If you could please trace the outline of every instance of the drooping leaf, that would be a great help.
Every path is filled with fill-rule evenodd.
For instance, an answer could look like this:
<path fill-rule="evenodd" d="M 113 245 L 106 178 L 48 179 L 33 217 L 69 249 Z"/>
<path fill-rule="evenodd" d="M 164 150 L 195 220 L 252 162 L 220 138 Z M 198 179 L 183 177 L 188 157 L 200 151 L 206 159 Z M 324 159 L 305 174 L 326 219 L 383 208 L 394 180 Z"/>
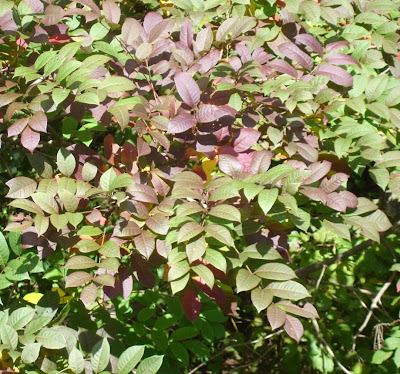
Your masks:
<path fill-rule="evenodd" d="M 110 358 L 110 346 L 108 341 L 107 338 L 103 338 L 103 339 L 96 343 L 93 347 L 91 351 L 91 362 L 93 370 L 95 373 L 99 373 L 103 371 L 107 366 L 109 362 Z"/>
<path fill-rule="evenodd" d="M 240 269 L 237 275 L 236 280 L 237 292 L 239 293 L 243 291 L 253 290 L 260 282 L 261 280 L 262 279 L 251 273 L 246 269 Z"/>
<path fill-rule="evenodd" d="M 120 356 L 118 360 L 117 370 L 118 374 L 126 374 L 130 373 L 133 369 L 139 362 L 143 356 L 145 347 L 143 346 L 135 345 L 137 346 L 132 346 L 125 350 Z"/>
<path fill-rule="evenodd" d="M 36 181 L 26 177 L 16 177 L 6 182 L 6 185 L 10 188 L 6 196 L 6 197 L 15 199 L 18 198 L 27 198 L 31 196 L 35 191 L 37 187 Z"/>

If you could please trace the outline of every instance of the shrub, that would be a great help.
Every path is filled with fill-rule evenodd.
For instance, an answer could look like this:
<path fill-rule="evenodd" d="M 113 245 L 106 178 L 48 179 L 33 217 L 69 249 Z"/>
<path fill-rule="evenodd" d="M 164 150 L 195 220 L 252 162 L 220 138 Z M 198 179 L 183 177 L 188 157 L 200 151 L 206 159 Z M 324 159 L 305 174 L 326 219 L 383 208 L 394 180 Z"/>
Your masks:
<path fill-rule="evenodd" d="M 5 62 L 0 106 L 4 108 L 2 149 L 14 150 L 21 144 L 33 169 L 23 168 L 6 180 L 8 205 L 16 213 L 5 228 L 7 239 L 0 235 L 1 288 L 14 287 L 1 315 L 1 340 L 15 367 L 46 372 L 62 370 L 129 373 L 138 364 L 137 373 L 178 372 L 210 356 L 210 346 L 224 337 L 223 323 L 250 301 L 258 313 L 265 312 L 272 331 L 281 327 L 299 343 L 304 330 L 300 318 L 318 318 L 318 311 L 307 299 L 311 294 L 299 279 L 314 269 L 297 269 L 291 264 L 290 238 L 300 233 L 331 232 L 341 249 L 351 246 L 360 235 L 379 243 L 381 234 L 392 226 L 384 211 L 366 196 L 356 196 L 350 177 L 358 180 L 366 170 L 379 187 L 398 198 L 400 152 L 395 150 L 399 117 L 396 3 L 374 1 L 354 6 L 310 1 L 269 2 L 265 5 L 244 1 L 232 6 L 220 1 L 195 2 L 173 1 L 159 11 L 145 11 L 142 21 L 129 15 L 128 5 L 110 1 L 61 1 L 50 4 L 34 1 L 5 1 L 0 8 L 0 28 L 4 32 L 2 53 Z M 348 17 L 352 23 L 338 22 Z"/>

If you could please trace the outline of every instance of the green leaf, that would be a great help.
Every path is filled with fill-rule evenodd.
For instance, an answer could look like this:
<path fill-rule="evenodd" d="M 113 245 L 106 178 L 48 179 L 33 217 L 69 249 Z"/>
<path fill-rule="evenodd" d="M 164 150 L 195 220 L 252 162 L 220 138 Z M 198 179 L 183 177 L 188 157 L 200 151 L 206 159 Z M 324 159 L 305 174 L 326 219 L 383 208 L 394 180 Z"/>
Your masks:
<path fill-rule="evenodd" d="M 348 227 L 344 224 L 336 223 L 331 222 L 327 220 L 323 220 L 322 225 L 324 227 L 329 231 L 339 237 L 349 241 L 351 240 L 350 232 Z"/>
<path fill-rule="evenodd" d="M 53 214 L 58 214 L 59 210 L 58 205 L 54 198 L 49 193 L 37 192 L 32 195 L 32 198 L 36 204 L 42 208 L 46 213 Z"/>
<path fill-rule="evenodd" d="M 204 227 L 199 224 L 200 223 L 194 222 L 188 222 L 183 225 L 179 230 L 177 239 L 179 243 L 190 240 L 204 231 Z"/>
<path fill-rule="evenodd" d="M 369 35 L 369 31 L 365 29 L 366 28 L 354 24 L 350 25 L 349 25 L 344 28 L 341 36 L 345 39 L 349 41 L 354 41 L 352 40 L 360 39 Z"/>
<path fill-rule="evenodd" d="M 289 280 L 297 277 L 293 270 L 289 266 L 279 263 L 267 263 L 258 268 L 254 273 L 259 277 L 264 279 L 281 280 Z"/>
<path fill-rule="evenodd" d="M 67 346 L 67 343 L 64 336 L 60 332 L 53 328 L 43 328 L 36 336 L 36 338 L 37 342 L 41 344 L 44 348 L 58 350 L 63 348 Z"/>
<path fill-rule="evenodd" d="M 92 259 L 86 256 L 79 256 L 79 255 L 73 257 L 69 259 L 65 265 L 66 270 L 67 269 L 72 269 L 76 270 L 81 269 L 87 269 L 91 268 L 96 267 L 97 263 Z"/>
<path fill-rule="evenodd" d="M 2 342 L 7 348 L 11 350 L 15 350 L 17 348 L 18 342 L 18 335 L 16 331 L 11 326 L 4 324 L 3 323 L 0 329 L 0 337 Z"/>
<path fill-rule="evenodd" d="M 21 358 L 24 363 L 28 364 L 32 363 L 36 361 L 39 355 L 41 344 L 39 343 L 31 343 L 26 345 L 23 349 L 21 354 Z"/>
<path fill-rule="evenodd" d="M 77 233 L 77 235 L 82 236 L 97 236 L 103 234 L 103 232 L 100 228 L 93 226 L 83 226 Z"/>
<path fill-rule="evenodd" d="M 295 300 L 299 300 L 310 296 L 310 295 L 304 286 L 292 280 L 281 282 L 272 282 L 265 288 L 272 292 L 274 296 L 286 299 Z"/>
<path fill-rule="evenodd" d="M 10 251 L 8 247 L 7 243 L 3 234 L 0 231 L 0 265 L 3 269 L 7 264 L 9 259 Z"/>
<path fill-rule="evenodd" d="M 79 203 L 79 201 L 77 197 L 72 193 L 64 189 L 60 195 L 61 201 L 63 204 L 66 211 L 70 212 L 74 212 L 77 210 Z"/>
<path fill-rule="evenodd" d="M 87 162 L 83 165 L 82 172 L 82 177 L 84 180 L 89 182 L 90 181 L 95 178 L 96 175 L 98 171 L 98 167 L 88 162 Z"/>
<path fill-rule="evenodd" d="M 204 265 L 201 264 L 192 266 L 192 270 L 198 275 L 202 278 L 202 279 L 211 290 L 214 286 L 214 284 L 215 280 L 213 272 L 208 268 Z"/>
<path fill-rule="evenodd" d="M 271 303 L 273 299 L 273 295 L 271 291 L 269 290 L 264 289 L 260 288 L 256 288 L 251 291 L 251 299 L 253 304 L 256 308 L 258 312 L 258 313 L 267 308 Z"/>
<path fill-rule="evenodd" d="M 57 165 L 61 173 L 66 176 L 71 176 L 75 170 L 76 164 L 75 157 L 66 149 L 62 148 L 58 151 L 57 156 Z"/>
<path fill-rule="evenodd" d="M 93 92 L 84 92 L 83 94 L 76 96 L 75 97 L 75 102 L 78 102 L 86 104 L 96 105 L 100 105 L 99 96 L 97 93 Z"/>
<path fill-rule="evenodd" d="M 111 168 L 102 174 L 102 175 L 100 179 L 100 185 L 103 190 L 109 192 L 112 190 L 112 185 L 113 181 L 117 178 L 117 176 L 113 168 Z"/>
<path fill-rule="evenodd" d="M 124 173 L 119 175 L 111 182 L 110 188 L 112 190 L 120 188 L 127 187 L 134 184 L 133 177 L 128 174 Z"/>
<path fill-rule="evenodd" d="M 116 117 L 118 123 L 121 127 L 123 131 L 129 123 L 130 119 L 129 111 L 127 106 L 122 105 L 116 106 L 115 105 L 111 107 L 108 110 L 112 115 Z"/>
<path fill-rule="evenodd" d="M 200 237 L 200 238 L 193 242 L 186 244 L 186 252 L 189 263 L 191 263 L 202 257 L 206 250 L 206 242 L 204 238 L 205 237 Z"/>
<path fill-rule="evenodd" d="M 227 267 L 227 263 L 225 258 L 220 252 L 210 248 L 207 248 L 205 254 L 204 259 L 218 269 L 226 273 Z"/>
<path fill-rule="evenodd" d="M 73 213 L 67 212 L 66 215 L 68 218 L 70 224 L 76 228 L 84 218 L 83 214 L 81 213 Z"/>
<path fill-rule="evenodd" d="M 238 111 L 240 111 L 241 107 L 242 107 L 242 103 L 243 103 L 241 98 L 239 94 L 237 93 L 235 93 L 230 96 L 230 97 L 228 105 Z"/>
<path fill-rule="evenodd" d="M 237 291 L 239 293 L 243 291 L 247 291 L 253 289 L 260 283 L 261 279 L 255 275 L 251 273 L 246 269 L 240 269 L 236 277 L 236 281 Z"/>
<path fill-rule="evenodd" d="M 29 212 L 37 214 L 43 214 L 43 210 L 36 204 L 30 200 L 26 199 L 17 199 L 12 201 L 9 205 L 10 206 L 17 208 L 22 209 Z"/>
<path fill-rule="evenodd" d="M 264 213 L 266 215 L 273 206 L 275 202 L 277 199 L 279 190 L 277 188 L 273 188 L 271 189 L 265 189 L 259 193 L 258 198 L 258 203 L 260 207 Z"/>
<path fill-rule="evenodd" d="M 185 365 L 189 365 L 189 354 L 187 350 L 181 343 L 175 341 L 169 344 L 169 348 L 172 352 L 176 359 L 180 362 Z"/>
<path fill-rule="evenodd" d="M 214 202 L 212 201 L 225 200 L 231 198 L 240 196 L 237 188 L 234 187 L 230 185 L 223 185 L 212 191 L 209 198 L 209 201 Z"/>
<path fill-rule="evenodd" d="M 59 231 L 66 226 L 67 226 L 68 222 L 68 217 L 64 214 L 51 214 L 50 219 L 51 224 Z"/>
<path fill-rule="evenodd" d="M 190 270 L 190 266 L 186 260 L 184 260 L 173 264 L 169 270 L 168 275 L 168 281 L 170 282 L 182 277 L 187 274 Z"/>
<path fill-rule="evenodd" d="M 377 350 L 379 351 L 374 352 L 374 353 L 372 357 L 371 363 L 374 364 L 380 365 L 385 361 L 392 356 L 393 352 L 394 351 Z"/>
<path fill-rule="evenodd" d="M 31 196 L 35 191 L 37 187 L 36 181 L 26 177 L 16 177 L 6 182 L 6 184 L 10 189 L 5 197 L 16 199 L 14 198 L 27 198 Z"/>
<path fill-rule="evenodd" d="M 117 368 L 117 373 L 120 374 L 126 374 L 131 373 L 134 368 L 138 363 L 141 359 L 144 353 L 145 348 L 146 347 L 137 345 L 138 346 L 134 346 L 130 347 L 123 352 L 119 358 Z"/>
<path fill-rule="evenodd" d="M 232 221 L 241 222 L 241 215 L 239 210 L 235 207 L 230 205 L 225 204 L 222 204 L 215 206 L 209 211 L 209 215 L 221 218 Z"/>
<path fill-rule="evenodd" d="M 71 91 L 70 89 L 60 88 L 54 88 L 52 92 L 52 98 L 54 102 L 57 106 L 65 100 L 69 95 Z"/>
<path fill-rule="evenodd" d="M 301 2 L 299 8 L 299 12 L 300 12 L 306 16 L 308 20 L 312 20 L 319 19 L 321 14 L 320 9 L 320 5 L 314 1 L 312 0 L 308 0 Z"/>
<path fill-rule="evenodd" d="M 8 323 L 10 326 L 17 330 L 22 328 L 31 321 L 35 314 L 35 309 L 27 307 L 20 307 L 11 313 Z"/>
<path fill-rule="evenodd" d="M 164 356 L 162 355 L 154 355 L 143 360 L 139 365 L 136 371 L 136 374 L 156 374 L 161 366 L 163 361 Z"/>
<path fill-rule="evenodd" d="M 103 339 L 95 344 L 91 352 L 91 361 L 92 367 L 95 373 L 99 373 L 104 370 L 107 366 L 109 362 L 110 358 L 110 346 L 108 342 L 107 338 L 103 338 Z"/>
<path fill-rule="evenodd" d="M 121 92 L 133 90 L 135 87 L 134 83 L 129 79 L 124 77 L 116 76 L 113 76 L 106 78 L 102 83 L 99 89 L 104 90 L 108 93 L 113 92 Z"/>
<path fill-rule="evenodd" d="M 59 83 L 73 72 L 79 68 L 82 64 L 82 62 L 75 60 L 71 60 L 65 64 L 58 70 L 56 78 L 56 82 Z"/>
<path fill-rule="evenodd" d="M 77 374 L 81 373 L 84 369 L 85 364 L 83 356 L 81 352 L 75 347 L 73 347 L 69 354 L 68 361 L 68 362 L 69 367 L 73 373 Z"/>
<path fill-rule="evenodd" d="M 232 246 L 232 237 L 230 231 L 226 228 L 220 225 L 212 224 L 211 225 L 207 225 L 204 229 L 211 237 L 228 246 Z"/>

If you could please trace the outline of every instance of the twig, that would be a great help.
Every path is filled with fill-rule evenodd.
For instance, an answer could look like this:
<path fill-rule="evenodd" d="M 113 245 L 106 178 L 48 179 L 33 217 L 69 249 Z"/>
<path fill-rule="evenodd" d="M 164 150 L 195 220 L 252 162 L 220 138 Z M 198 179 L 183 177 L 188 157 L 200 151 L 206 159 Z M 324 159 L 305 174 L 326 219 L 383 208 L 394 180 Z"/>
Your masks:
<path fill-rule="evenodd" d="M 369 239 L 363 242 L 349 250 L 343 253 L 341 253 L 331 258 L 325 260 L 297 270 L 296 275 L 300 278 L 305 278 L 309 274 L 314 272 L 326 266 L 330 266 L 358 253 L 375 243 L 375 242 Z M 382 238 L 396 231 L 399 227 L 398 221 L 393 227 L 384 233 L 380 233 Z"/>
<path fill-rule="evenodd" d="M 352 374 L 352 372 L 350 371 L 339 361 L 331 348 L 322 336 L 320 330 L 318 323 L 316 319 L 312 319 L 312 323 L 315 330 L 316 331 L 318 340 L 324 345 L 327 352 L 336 363 L 341 370 L 345 373 L 348 374 Z"/>
<path fill-rule="evenodd" d="M 356 347 L 356 342 L 357 338 L 361 335 L 362 331 L 366 328 L 373 314 L 373 310 L 377 308 L 383 295 L 385 292 L 390 286 L 395 276 L 395 273 L 392 273 L 392 274 L 388 281 L 385 283 L 377 294 L 372 301 L 371 305 L 362 325 L 359 328 L 356 334 L 353 339 L 352 351 L 353 350 L 354 351 Z"/>
<path fill-rule="evenodd" d="M 390 327 L 399 323 L 400 323 L 400 318 L 389 323 L 380 323 L 374 326 L 375 333 L 374 336 L 374 350 L 377 350 L 382 348 L 382 341 L 384 340 L 383 331 L 383 327 Z"/>

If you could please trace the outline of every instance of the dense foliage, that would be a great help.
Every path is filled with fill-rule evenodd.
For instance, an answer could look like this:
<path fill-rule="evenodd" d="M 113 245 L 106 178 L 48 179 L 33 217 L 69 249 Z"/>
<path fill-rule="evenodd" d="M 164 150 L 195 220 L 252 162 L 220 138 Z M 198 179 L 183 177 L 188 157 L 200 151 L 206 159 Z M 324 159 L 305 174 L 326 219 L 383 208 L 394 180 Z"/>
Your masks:
<path fill-rule="evenodd" d="M 1 58 L 0 105 L 0 319 L 1 367 L 5 370 L 32 373 L 129 373 L 135 369 L 137 374 L 217 372 L 299 372 L 394 373 L 400 365 L 400 335 L 396 288 L 400 244 L 397 238 L 400 190 L 400 151 L 398 147 L 400 122 L 400 0 L 288 0 L 127 1 L 109 0 L 1 0 L 0 5 L 0 54 Z"/>

